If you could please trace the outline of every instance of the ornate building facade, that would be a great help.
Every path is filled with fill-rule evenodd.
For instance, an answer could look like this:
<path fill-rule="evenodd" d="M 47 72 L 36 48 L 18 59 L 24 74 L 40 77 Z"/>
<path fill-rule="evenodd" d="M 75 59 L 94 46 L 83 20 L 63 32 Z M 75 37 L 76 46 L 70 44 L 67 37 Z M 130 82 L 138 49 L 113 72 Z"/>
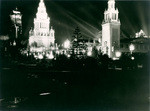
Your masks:
<path fill-rule="evenodd" d="M 141 30 L 135 34 L 135 37 L 130 38 L 122 39 L 120 45 L 120 51 L 123 53 L 130 53 L 130 51 L 131 53 L 130 48 L 131 43 L 134 47 L 134 50 L 131 52 L 136 53 L 146 53 L 150 52 L 150 37 L 149 37 L 145 34 L 143 30 Z"/>
<path fill-rule="evenodd" d="M 108 8 L 109 9 L 105 10 L 104 15 L 104 20 L 102 24 L 102 51 L 105 55 L 106 54 L 111 58 L 113 58 L 115 55 L 115 53 L 118 49 L 119 51 L 120 45 L 120 21 L 118 15 L 119 12 L 117 8 L 115 8 L 115 0 L 109 0 L 108 3 Z"/>
<path fill-rule="evenodd" d="M 43 0 L 40 0 L 39 6 L 36 14 L 36 18 L 34 20 L 34 29 L 31 29 L 29 32 L 29 43 L 30 51 L 33 52 L 31 51 L 37 52 L 45 50 L 47 50 L 51 47 L 49 46 L 54 46 L 55 40 L 55 32 L 53 28 L 51 27 L 50 29 L 50 17 L 49 19 L 48 15 L 46 11 L 46 8 L 44 3 Z"/>

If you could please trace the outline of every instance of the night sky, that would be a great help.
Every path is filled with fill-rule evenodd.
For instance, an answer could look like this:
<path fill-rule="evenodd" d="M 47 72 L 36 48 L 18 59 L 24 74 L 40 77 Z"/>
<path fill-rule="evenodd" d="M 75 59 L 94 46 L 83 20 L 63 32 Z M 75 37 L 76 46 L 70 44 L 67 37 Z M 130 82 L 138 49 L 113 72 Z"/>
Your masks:
<path fill-rule="evenodd" d="M 57 43 L 61 43 L 67 39 L 67 38 L 70 39 L 72 37 L 74 30 L 77 26 L 80 28 L 81 32 L 85 38 L 94 38 L 98 36 L 98 33 L 101 29 L 101 24 L 103 20 L 103 14 L 105 9 L 107 9 L 107 0 L 82 0 L 78 1 L 72 0 L 44 0 L 46 7 L 48 15 L 50 18 L 50 23 L 53 27 L 55 30 L 56 41 Z M 143 1 L 135 1 L 117 0 L 116 2 L 116 6 L 119 10 L 119 16 L 121 23 L 121 31 L 129 37 L 131 34 L 132 36 L 137 32 L 141 30 L 139 29 L 143 29 L 146 34 L 150 36 L 150 2 L 149 0 Z M 37 12 L 38 5 L 40 0 L 0 0 L 0 35 L 4 35 L 8 34 L 9 20 L 9 15 L 13 9 L 17 6 L 23 15 L 23 36 L 28 39 L 28 34 L 30 27 L 33 27 L 33 19 L 34 19 Z"/>

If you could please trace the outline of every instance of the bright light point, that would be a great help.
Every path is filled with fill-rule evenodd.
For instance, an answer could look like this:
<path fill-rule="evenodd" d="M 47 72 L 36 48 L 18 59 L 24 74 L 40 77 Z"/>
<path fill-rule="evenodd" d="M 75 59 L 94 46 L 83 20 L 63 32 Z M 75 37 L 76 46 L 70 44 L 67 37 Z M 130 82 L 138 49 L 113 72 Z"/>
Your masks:
<path fill-rule="evenodd" d="M 69 59 L 71 55 L 69 54 L 67 56 Z"/>
<path fill-rule="evenodd" d="M 67 39 L 64 43 L 64 48 L 69 48 L 70 46 L 70 41 Z"/>
<path fill-rule="evenodd" d="M 119 60 L 119 58 L 115 58 L 114 56 L 113 60 Z"/>
<path fill-rule="evenodd" d="M 121 52 L 117 51 L 116 53 L 116 57 L 119 58 L 121 56 Z"/>
<path fill-rule="evenodd" d="M 41 53 L 38 57 L 39 59 L 43 59 L 43 55 Z"/>
<path fill-rule="evenodd" d="M 85 53 L 86 52 L 83 48 L 82 52 Z"/>
<path fill-rule="evenodd" d="M 15 104 L 19 103 L 19 102 L 15 96 L 14 104 L 15 102 Z"/>
<path fill-rule="evenodd" d="M 10 106 L 7 107 L 9 108 L 16 108 L 18 106 L 14 105 L 10 105 Z"/>
<path fill-rule="evenodd" d="M 54 57 L 52 51 L 51 51 L 48 57 L 49 59 L 53 59 Z"/>
<path fill-rule="evenodd" d="M 133 51 L 135 48 L 133 44 L 132 43 L 129 47 L 130 51 Z"/>
<path fill-rule="evenodd" d="M 14 40 L 13 45 L 14 46 L 16 46 L 16 42 Z"/>
<path fill-rule="evenodd" d="M 51 93 L 47 92 L 49 93 L 42 93 L 39 95 L 44 96 L 49 95 Z"/>
<path fill-rule="evenodd" d="M 89 56 L 93 55 L 92 54 L 92 52 L 90 51 L 86 54 Z"/>
<path fill-rule="evenodd" d="M 133 60 L 136 58 L 132 57 L 130 58 Z"/>

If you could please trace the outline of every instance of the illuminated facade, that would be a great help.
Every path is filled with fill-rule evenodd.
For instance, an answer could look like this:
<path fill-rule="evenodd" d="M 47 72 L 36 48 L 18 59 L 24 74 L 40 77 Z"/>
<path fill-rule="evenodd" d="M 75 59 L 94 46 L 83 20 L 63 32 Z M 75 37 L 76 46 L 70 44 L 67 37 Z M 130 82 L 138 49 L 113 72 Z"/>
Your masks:
<path fill-rule="evenodd" d="M 50 29 L 50 17 L 49 19 L 48 15 L 46 11 L 46 8 L 44 3 L 43 0 L 40 0 L 40 1 L 37 13 L 36 14 L 36 18 L 34 20 L 34 29 L 31 29 L 29 32 L 29 43 L 30 51 L 34 51 L 36 52 L 46 50 L 50 48 L 50 46 L 54 46 L 55 40 L 55 32 L 53 28 L 51 27 Z"/>
<path fill-rule="evenodd" d="M 108 8 L 109 9 L 105 10 L 104 15 L 104 20 L 102 24 L 102 50 L 103 54 L 107 54 L 110 58 L 113 58 L 115 56 L 115 52 L 120 48 L 120 21 L 118 17 L 118 14 L 119 12 L 117 8 L 115 8 L 115 0 L 109 0 L 108 3 Z"/>
<path fill-rule="evenodd" d="M 146 36 L 146 35 L 142 29 L 140 31 L 135 34 L 136 39 L 137 38 L 142 37 L 146 38 L 150 38 L 150 37 Z"/>
<path fill-rule="evenodd" d="M 124 53 L 129 53 L 130 52 L 130 48 L 129 48 L 131 44 L 135 46 L 134 47 L 133 53 L 146 53 L 150 52 L 150 38 L 146 35 L 145 34 L 143 30 L 140 30 L 140 32 L 136 33 L 134 38 L 129 38 L 129 37 L 125 39 L 122 39 L 120 45 L 120 51 Z"/>

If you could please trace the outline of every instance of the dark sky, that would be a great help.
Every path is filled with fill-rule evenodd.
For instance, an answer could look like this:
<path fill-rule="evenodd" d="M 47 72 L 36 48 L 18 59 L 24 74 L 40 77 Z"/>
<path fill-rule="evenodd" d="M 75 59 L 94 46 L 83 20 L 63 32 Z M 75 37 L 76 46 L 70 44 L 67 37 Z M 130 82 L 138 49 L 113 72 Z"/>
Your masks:
<path fill-rule="evenodd" d="M 46 6 L 47 12 L 50 18 L 50 22 L 53 27 L 55 30 L 56 42 L 61 43 L 59 42 L 63 42 L 67 38 L 71 38 L 72 35 L 74 30 L 77 26 L 79 27 L 84 37 L 88 38 L 92 38 L 97 37 L 98 33 L 101 29 L 101 22 L 102 24 L 104 10 L 107 9 L 107 0 L 82 0 L 78 1 L 72 0 L 44 0 Z M 149 0 L 143 1 L 127 0 L 129 1 L 123 0 L 116 0 L 116 6 L 119 10 L 119 16 L 121 23 L 121 31 L 128 35 L 133 35 L 141 29 L 143 29 L 145 33 L 150 35 L 150 2 Z M 24 37 L 28 38 L 28 34 L 30 27 L 33 27 L 33 20 L 37 11 L 37 8 L 40 0 L 0 0 L 0 35 L 3 35 L 8 33 L 9 14 L 10 14 L 13 9 L 17 6 L 23 15 L 23 33 Z"/>

